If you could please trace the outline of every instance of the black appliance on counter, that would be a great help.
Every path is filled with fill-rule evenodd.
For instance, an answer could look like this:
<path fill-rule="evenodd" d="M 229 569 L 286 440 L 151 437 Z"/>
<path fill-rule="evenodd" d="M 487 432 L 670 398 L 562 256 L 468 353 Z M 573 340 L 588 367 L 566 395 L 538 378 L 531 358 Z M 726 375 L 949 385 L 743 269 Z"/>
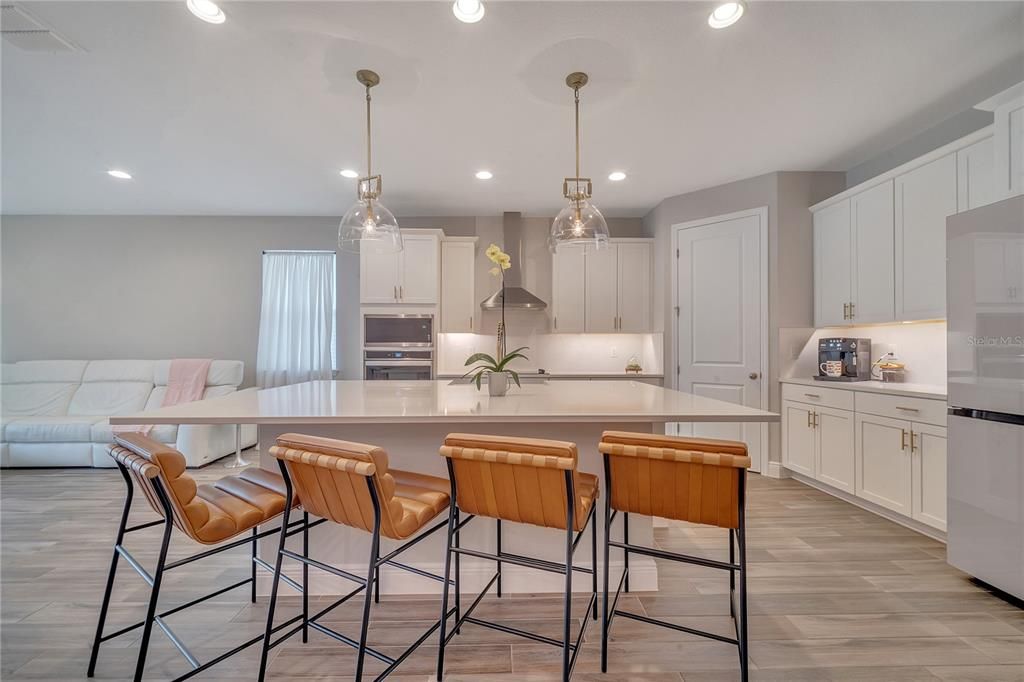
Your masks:
<path fill-rule="evenodd" d="M 819 339 L 818 348 L 818 374 L 813 379 L 825 381 L 867 381 L 871 379 L 871 339 L 861 338 L 829 337 Z M 826 364 L 830 362 L 840 362 L 841 372 L 838 376 L 829 376 L 826 372 Z"/>

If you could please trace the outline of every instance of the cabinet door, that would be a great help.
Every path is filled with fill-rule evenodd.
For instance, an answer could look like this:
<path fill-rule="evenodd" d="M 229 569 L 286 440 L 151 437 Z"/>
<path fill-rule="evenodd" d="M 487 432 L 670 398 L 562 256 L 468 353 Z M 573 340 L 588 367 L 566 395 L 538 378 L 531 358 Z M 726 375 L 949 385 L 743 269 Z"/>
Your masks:
<path fill-rule="evenodd" d="M 995 109 L 994 118 L 995 162 L 997 190 L 999 200 L 1024 192 L 1024 99 L 1017 99 L 1001 105 Z"/>
<path fill-rule="evenodd" d="M 590 332 L 617 332 L 618 268 L 617 261 L 619 246 L 612 244 L 599 249 L 592 246 L 585 246 L 585 286 L 586 290 L 585 301 L 585 331 Z"/>
<path fill-rule="evenodd" d="M 957 187 L 958 191 L 957 210 L 961 212 L 992 203 L 997 200 L 995 174 L 995 160 L 994 156 L 995 146 L 993 137 L 988 137 L 956 152 L 958 169 Z"/>
<path fill-rule="evenodd" d="M 912 460 L 910 446 L 911 424 L 906 421 L 871 415 L 856 414 L 856 495 L 864 499 L 909 517 L 912 513 Z"/>
<path fill-rule="evenodd" d="M 855 467 L 854 444 L 855 440 L 854 413 L 846 410 L 817 407 L 811 421 L 815 422 L 816 456 L 816 479 L 844 491 L 853 494 L 855 490 Z"/>
<path fill-rule="evenodd" d="M 473 332 L 478 318 L 474 284 L 475 276 L 475 243 L 468 241 L 444 241 L 441 246 L 441 279 L 440 332 Z"/>
<path fill-rule="evenodd" d="M 895 317 L 894 219 L 893 180 L 890 180 L 851 197 L 851 231 L 853 243 L 853 275 L 852 320 L 855 324 L 893 321 Z"/>
<path fill-rule="evenodd" d="M 814 478 L 815 454 L 815 430 L 813 426 L 812 407 L 805 405 L 788 401 L 783 403 L 783 432 L 784 436 L 783 465 L 790 470 Z"/>
<path fill-rule="evenodd" d="M 360 252 L 360 299 L 362 303 L 376 304 L 397 302 L 398 296 L 400 254 L 390 253 L 373 253 L 365 250 Z"/>
<path fill-rule="evenodd" d="M 957 178 L 956 155 L 952 153 L 895 178 L 895 320 L 933 319 L 945 317 L 946 280 L 945 235 L 947 217 L 957 212 Z"/>
<path fill-rule="evenodd" d="M 1004 279 L 1010 302 L 1019 305 L 1024 303 L 1024 237 L 1012 236 L 1003 241 L 1005 248 L 1004 258 L 1005 272 Z"/>
<path fill-rule="evenodd" d="M 943 531 L 946 530 L 947 487 L 947 445 L 946 428 L 930 425 L 916 423 L 912 424 L 912 437 L 913 515 L 914 519 Z"/>
<path fill-rule="evenodd" d="M 818 327 L 850 324 L 845 318 L 846 307 L 852 299 L 851 290 L 851 256 L 850 203 L 848 199 L 816 212 L 813 217 L 815 322 Z"/>
<path fill-rule="evenodd" d="M 399 281 L 399 299 L 402 303 L 419 304 L 436 304 L 438 300 L 439 278 L 439 239 L 432 235 L 403 235 L 403 250 L 401 254 L 401 277 Z"/>
<path fill-rule="evenodd" d="M 651 328 L 651 308 L 652 298 L 651 275 L 652 266 L 651 245 L 647 243 L 622 243 L 617 245 L 618 250 L 617 267 L 617 280 L 618 284 L 617 307 L 619 322 L 619 332 L 648 332 Z"/>
<path fill-rule="evenodd" d="M 564 245 L 558 247 L 553 257 L 553 329 L 557 332 L 583 332 L 585 327 L 585 248 L 578 245 Z"/>

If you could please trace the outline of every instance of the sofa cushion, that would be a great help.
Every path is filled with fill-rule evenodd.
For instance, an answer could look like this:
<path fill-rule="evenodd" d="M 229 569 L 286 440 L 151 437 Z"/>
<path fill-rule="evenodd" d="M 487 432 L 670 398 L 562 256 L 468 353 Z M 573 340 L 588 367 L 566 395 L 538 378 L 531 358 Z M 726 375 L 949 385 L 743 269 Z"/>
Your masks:
<path fill-rule="evenodd" d="M 165 444 L 175 444 L 177 437 L 178 425 L 170 424 L 162 424 L 160 425 L 154 425 L 147 435 L 151 438 Z M 108 419 L 103 419 L 93 424 L 91 430 L 91 441 L 95 443 L 113 443 L 113 434 L 111 426 Z"/>
<path fill-rule="evenodd" d="M 5 440 L 9 443 L 22 442 L 41 442 L 48 443 L 78 442 L 91 443 L 91 429 L 96 419 L 87 417 L 57 416 L 59 417 L 25 417 L 9 422 L 4 429 Z"/>
<path fill-rule="evenodd" d="M 152 384 L 132 381 L 97 381 L 99 382 L 84 383 L 76 390 L 68 407 L 67 414 L 77 416 L 107 416 L 142 411 L 152 390 Z"/>
<path fill-rule="evenodd" d="M 124 381 L 146 383 L 153 383 L 155 361 L 149 360 L 97 360 L 89 362 L 82 379 L 82 383 L 101 382 L 119 382 Z"/>
<path fill-rule="evenodd" d="M 206 386 L 237 386 L 241 384 L 243 379 L 244 363 L 240 361 L 228 360 L 213 360 L 207 376 Z M 156 386 L 167 386 L 171 360 L 159 360 L 154 362 L 154 368 L 153 381 Z"/>
<path fill-rule="evenodd" d="M 57 416 L 66 414 L 73 396 L 79 385 L 75 383 L 29 383 L 25 384 L 5 384 L 0 387 L 0 414 L 7 416 Z"/>
<path fill-rule="evenodd" d="M 0 383 L 6 384 L 25 383 L 80 383 L 88 361 L 76 360 L 56 360 L 54 361 L 23 361 L 15 363 L 4 364 L 0 370 Z"/>

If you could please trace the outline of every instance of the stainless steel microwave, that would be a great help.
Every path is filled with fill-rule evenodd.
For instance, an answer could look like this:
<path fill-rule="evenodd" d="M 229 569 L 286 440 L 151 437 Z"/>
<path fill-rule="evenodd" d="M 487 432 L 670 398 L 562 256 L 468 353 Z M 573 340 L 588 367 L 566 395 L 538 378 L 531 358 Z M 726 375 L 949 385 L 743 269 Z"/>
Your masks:
<path fill-rule="evenodd" d="M 433 348 L 433 326 L 434 316 L 430 314 L 367 314 L 363 316 L 364 332 L 364 348 Z"/>

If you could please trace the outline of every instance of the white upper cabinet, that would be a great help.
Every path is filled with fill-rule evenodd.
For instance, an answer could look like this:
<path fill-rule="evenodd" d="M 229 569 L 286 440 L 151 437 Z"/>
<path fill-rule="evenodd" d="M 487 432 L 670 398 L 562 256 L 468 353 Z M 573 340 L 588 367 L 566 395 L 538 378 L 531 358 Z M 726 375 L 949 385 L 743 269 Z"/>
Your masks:
<path fill-rule="evenodd" d="M 553 258 L 553 295 L 552 307 L 554 332 L 583 332 L 585 328 L 585 249 L 577 245 L 558 246 Z"/>
<path fill-rule="evenodd" d="M 652 257 L 651 240 L 641 239 L 612 240 L 607 247 L 600 249 L 568 245 L 559 247 L 553 258 L 553 330 L 557 332 L 588 332 L 599 333 L 632 332 L 640 333 L 650 331 L 652 322 L 652 287 L 651 283 Z"/>
<path fill-rule="evenodd" d="M 979 104 L 974 108 L 993 112 L 993 168 L 994 196 L 990 201 L 996 201 L 1024 193 L 1024 82 L 1021 82 Z"/>
<path fill-rule="evenodd" d="M 957 206 L 958 212 L 969 210 L 997 201 L 995 177 L 995 145 L 993 136 L 988 136 L 956 152 L 957 162 Z"/>
<path fill-rule="evenodd" d="M 893 266 L 894 251 L 893 228 L 893 181 L 887 181 L 851 197 L 851 230 L 853 238 L 853 295 L 849 316 L 856 324 L 892 321 L 894 317 L 895 289 Z"/>
<path fill-rule="evenodd" d="M 955 153 L 951 153 L 895 178 L 895 248 L 896 300 L 895 320 L 935 319 L 945 317 L 946 286 L 945 229 L 947 217 L 957 212 L 957 162 Z"/>
<path fill-rule="evenodd" d="M 377 254 L 364 251 L 360 252 L 360 299 L 362 304 L 425 304 L 434 305 L 438 303 L 440 275 L 440 259 L 439 236 L 433 233 L 425 234 L 407 233 L 403 231 L 403 250 L 395 254 Z"/>
<path fill-rule="evenodd" d="M 618 327 L 618 271 L 617 262 L 620 248 L 616 245 L 610 245 L 600 249 L 590 246 L 585 247 L 585 283 L 586 287 L 585 306 L 585 331 L 590 332 L 615 332 Z"/>
<path fill-rule="evenodd" d="M 441 242 L 441 275 L 440 331 L 444 333 L 455 332 L 474 332 L 479 318 L 475 290 L 475 266 L 476 238 L 446 239 Z"/>
<path fill-rule="evenodd" d="M 650 242 L 618 244 L 617 272 L 618 286 L 618 330 L 625 332 L 649 332 L 652 327 L 652 313 L 651 309 L 652 295 L 652 247 Z"/>
<path fill-rule="evenodd" d="M 818 327 L 849 324 L 849 305 L 852 300 L 852 276 L 851 272 L 852 252 L 850 214 L 850 199 L 845 199 L 815 213 L 813 217 L 815 304 L 815 322 Z"/>

